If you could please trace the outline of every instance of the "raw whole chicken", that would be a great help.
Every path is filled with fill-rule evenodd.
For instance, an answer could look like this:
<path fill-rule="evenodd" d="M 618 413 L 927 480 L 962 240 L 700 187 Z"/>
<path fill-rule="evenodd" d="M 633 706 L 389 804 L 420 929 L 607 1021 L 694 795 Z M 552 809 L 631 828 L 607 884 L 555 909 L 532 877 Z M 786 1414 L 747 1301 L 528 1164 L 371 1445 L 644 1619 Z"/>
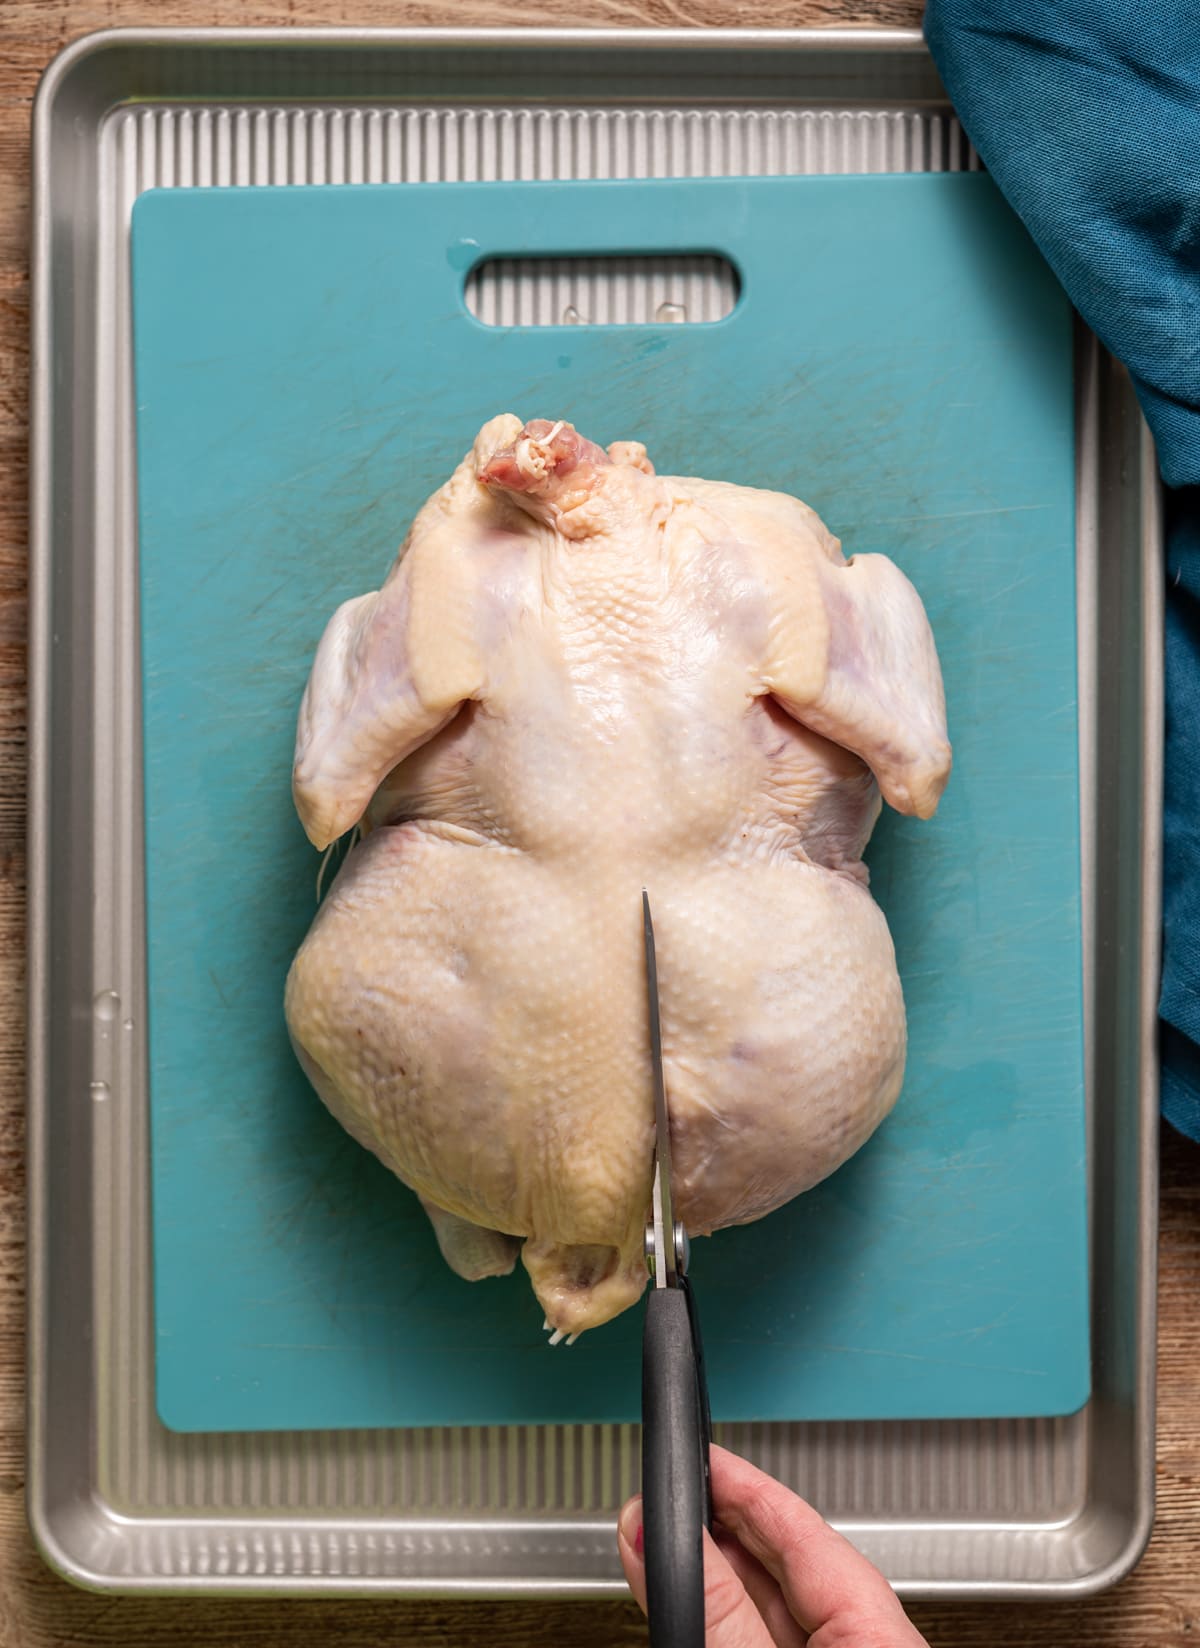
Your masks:
<path fill-rule="evenodd" d="M 470 1280 L 509 1272 L 520 1254 L 555 1341 L 606 1321 L 638 1299 L 646 1280 L 642 1238 L 652 1188 L 653 1106 L 641 943 L 641 888 L 649 888 L 655 916 L 677 1215 L 693 1235 L 760 1218 L 831 1173 L 865 1141 L 898 1098 L 905 1060 L 905 1013 L 888 926 L 869 893 L 862 854 L 884 799 L 904 814 L 932 815 L 951 766 L 939 663 L 921 599 L 890 559 L 873 553 L 849 559 L 813 511 L 792 497 L 721 482 L 658 476 L 638 442 L 598 448 L 564 422 L 492 419 L 447 483 L 423 506 L 382 588 L 341 605 L 325 628 L 300 711 L 293 782 L 298 815 L 316 848 L 360 830 L 289 972 L 285 1012 L 300 1063 L 333 1115 L 422 1199 L 448 1264 Z"/>

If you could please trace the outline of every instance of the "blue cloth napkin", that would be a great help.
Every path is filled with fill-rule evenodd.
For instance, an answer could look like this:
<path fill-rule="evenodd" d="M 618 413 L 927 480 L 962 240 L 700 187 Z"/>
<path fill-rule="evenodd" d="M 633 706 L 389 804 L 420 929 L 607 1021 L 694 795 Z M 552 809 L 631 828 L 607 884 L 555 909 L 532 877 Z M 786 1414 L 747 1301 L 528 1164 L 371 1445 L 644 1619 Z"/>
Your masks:
<path fill-rule="evenodd" d="M 1128 367 L 1155 439 L 1167 496 L 1165 683 L 1166 693 L 1163 982 L 1160 1005 L 1164 1114 L 1180 1131 L 1200 1140 L 1200 0 L 929 0 L 925 32 L 944 83 L 977 150 L 1089 326 Z"/>

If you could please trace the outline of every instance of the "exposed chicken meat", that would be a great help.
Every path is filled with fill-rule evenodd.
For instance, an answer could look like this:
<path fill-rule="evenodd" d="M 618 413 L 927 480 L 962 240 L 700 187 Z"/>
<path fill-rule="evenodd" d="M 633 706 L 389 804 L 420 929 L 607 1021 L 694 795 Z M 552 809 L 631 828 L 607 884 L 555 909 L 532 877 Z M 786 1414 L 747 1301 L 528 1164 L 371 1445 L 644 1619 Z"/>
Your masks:
<path fill-rule="evenodd" d="M 905 1060 L 905 1017 L 890 935 L 868 889 L 862 854 L 884 799 L 924 818 L 934 811 L 951 766 L 939 665 L 925 612 L 911 584 L 886 556 L 849 559 L 812 510 L 791 497 L 719 482 L 656 476 L 640 443 L 598 448 L 565 423 L 492 419 L 453 476 L 421 510 L 382 589 L 343 604 L 324 631 L 300 712 L 293 795 L 306 831 L 317 848 L 362 827 L 290 971 L 285 1007 L 298 1056 L 328 1108 L 422 1198 L 449 1264 L 471 1279 L 509 1271 L 520 1253 L 551 1329 L 569 1334 L 605 1321 L 639 1297 L 654 1125 L 640 945 L 640 888 L 649 887 L 655 911 L 678 1214 L 693 1234 L 759 1218 L 825 1177 L 862 1144 L 897 1099 Z"/>

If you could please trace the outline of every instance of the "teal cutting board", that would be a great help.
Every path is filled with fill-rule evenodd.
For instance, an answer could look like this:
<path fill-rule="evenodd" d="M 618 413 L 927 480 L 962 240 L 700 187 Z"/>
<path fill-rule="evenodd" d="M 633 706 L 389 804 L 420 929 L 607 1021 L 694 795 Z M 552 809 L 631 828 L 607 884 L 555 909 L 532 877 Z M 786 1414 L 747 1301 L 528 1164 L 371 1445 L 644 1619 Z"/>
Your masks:
<path fill-rule="evenodd" d="M 177 1430 L 629 1420 L 639 1413 L 640 1311 L 552 1351 L 524 1276 L 470 1285 L 448 1273 L 414 1199 L 328 1118 L 292 1060 L 280 1008 L 285 969 L 315 910 L 317 863 L 290 808 L 289 770 L 296 709 L 317 639 L 337 602 L 378 584 L 414 511 L 496 411 L 573 420 L 596 440 L 643 437 L 661 469 L 790 490 L 813 504 L 852 551 L 886 551 L 911 575 L 927 602 L 942 657 L 957 764 L 938 818 L 926 824 L 884 816 L 869 854 L 874 888 L 895 936 L 910 1018 L 909 1074 L 895 1116 L 833 1180 L 762 1223 L 698 1244 L 694 1264 L 717 1418 L 806 1419 L 1053 1414 L 1077 1409 L 1089 1388 L 1078 822 L 1071 317 L 1065 300 L 988 178 L 973 176 L 164 191 L 140 199 L 133 223 L 144 701 L 150 1058 L 158 1406 Z M 488 329 L 464 309 L 465 273 L 486 254 L 723 251 L 743 277 L 739 308 L 719 325 Z"/>

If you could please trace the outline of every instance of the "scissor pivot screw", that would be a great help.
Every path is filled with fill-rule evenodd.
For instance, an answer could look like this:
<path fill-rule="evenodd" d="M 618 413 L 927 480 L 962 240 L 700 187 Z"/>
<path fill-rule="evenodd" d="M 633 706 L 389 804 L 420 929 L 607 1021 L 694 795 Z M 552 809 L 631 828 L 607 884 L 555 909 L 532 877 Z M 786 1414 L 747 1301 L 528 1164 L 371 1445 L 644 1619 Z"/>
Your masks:
<path fill-rule="evenodd" d="M 676 1221 L 673 1232 L 675 1253 L 675 1267 L 678 1275 L 686 1275 L 690 1258 L 690 1242 L 682 1222 Z M 656 1249 L 654 1224 L 647 1224 L 644 1235 L 644 1255 L 650 1276 L 654 1277 L 656 1273 Z"/>

